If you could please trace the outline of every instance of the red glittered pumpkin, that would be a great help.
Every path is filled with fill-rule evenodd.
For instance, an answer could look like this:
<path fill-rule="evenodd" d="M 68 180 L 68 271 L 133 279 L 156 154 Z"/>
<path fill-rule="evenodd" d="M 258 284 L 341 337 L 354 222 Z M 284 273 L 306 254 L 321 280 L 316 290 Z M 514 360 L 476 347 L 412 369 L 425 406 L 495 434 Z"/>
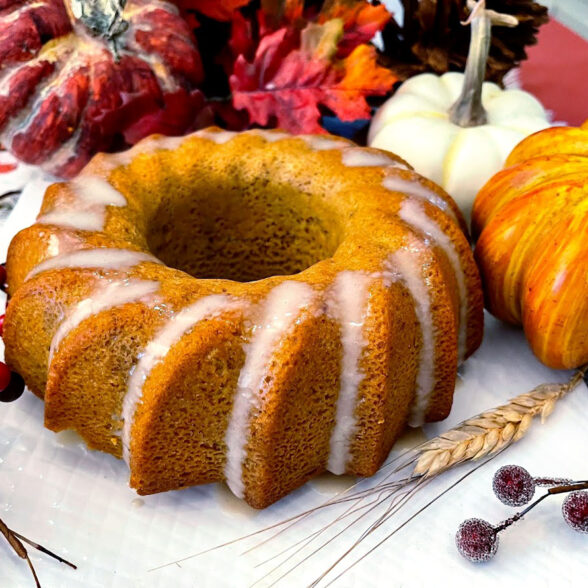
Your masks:
<path fill-rule="evenodd" d="M 171 3 L 156 0 L 78 0 L 0 0 L 0 143 L 22 161 L 40 165 L 57 176 L 74 176 L 96 151 L 115 149 L 135 142 L 149 133 L 180 134 L 190 128 L 203 103 L 203 96 L 196 88 L 203 76 L 202 66 L 191 30 Z"/>

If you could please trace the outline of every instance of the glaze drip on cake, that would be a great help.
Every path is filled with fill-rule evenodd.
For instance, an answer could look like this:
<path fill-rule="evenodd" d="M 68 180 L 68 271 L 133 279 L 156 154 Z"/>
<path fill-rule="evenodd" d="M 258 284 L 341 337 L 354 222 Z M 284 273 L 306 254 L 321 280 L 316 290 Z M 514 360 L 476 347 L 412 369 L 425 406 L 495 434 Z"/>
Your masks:
<path fill-rule="evenodd" d="M 468 304 L 463 266 L 452 242 L 433 220 L 427 216 L 420 203 L 405 198 L 399 212 L 399 217 L 412 226 L 421 231 L 445 252 L 453 268 L 457 283 L 459 298 L 459 327 L 458 350 L 458 359 L 460 363 L 464 360 L 466 351 L 467 321 Z"/>
<path fill-rule="evenodd" d="M 318 151 L 341 150 L 350 147 L 351 143 L 342 140 L 318 136 L 316 135 L 303 135 L 299 137 L 314 151 Z"/>
<path fill-rule="evenodd" d="M 205 139 L 211 140 L 217 144 L 223 144 L 234 138 L 236 133 L 232 131 L 205 131 L 197 131 L 197 135 Z"/>
<path fill-rule="evenodd" d="M 262 138 L 267 142 L 271 143 L 282 140 L 291 138 L 291 135 L 287 133 L 279 131 L 268 131 L 260 129 L 255 129 L 249 132 L 252 134 L 258 136 Z"/>
<path fill-rule="evenodd" d="M 88 177 L 81 175 L 70 183 L 79 201 L 89 206 L 95 205 L 100 206 L 127 206 L 127 199 L 107 181 L 101 177 L 91 176 Z"/>
<path fill-rule="evenodd" d="M 363 333 L 365 316 L 368 311 L 368 290 L 373 278 L 362 272 L 343 271 L 337 276 L 326 296 L 327 304 L 327 314 L 340 325 L 342 349 L 340 387 L 336 408 L 335 424 L 330 439 L 330 449 L 327 470 L 335 474 L 344 474 L 347 470 L 347 465 L 350 458 L 350 446 L 357 429 L 355 410 L 358 400 L 359 389 L 364 376 L 360 367 L 360 360 L 366 341 Z"/>
<path fill-rule="evenodd" d="M 382 184 L 386 189 L 396 192 L 407 194 L 429 202 L 437 207 L 450 216 L 453 220 L 457 221 L 457 216 L 445 200 L 432 190 L 428 188 L 422 183 L 413 179 L 411 180 L 395 175 L 384 177 Z"/>
<path fill-rule="evenodd" d="M 412 406 L 409 422 L 410 426 L 421 426 L 425 420 L 425 415 L 434 386 L 435 342 L 431 313 L 431 299 L 427 283 L 421 267 L 415 263 L 416 254 L 426 254 L 425 245 L 416 241 L 409 246 L 398 250 L 391 254 L 385 264 L 384 277 L 392 282 L 399 281 L 405 285 L 409 291 L 415 304 L 415 311 L 419 324 L 422 341 L 419 366 L 416 379 L 416 396 Z"/>
<path fill-rule="evenodd" d="M 171 347 L 196 325 L 203 321 L 219 316 L 224 313 L 242 309 L 247 305 L 242 301 L 236 300 L 223 294 L 204 297 L 193 304 L 172 315 L 163 328 L 159 330 L 149 343 L 131 372 L 126 393 L 123 400 L 121 417 L 123 421 L 122 437 L 123 457 L 126 463 L 130 463 L 131 432 L 137 407 L 141 401 L 143 386 L 154 367 L 165 358 Z"/>
<path fill-rule="evenodd" d="M 95 176 L 82 176 L 69 183 L 76 200 L 67 206 L 71 210 L 52 211 L 38 217 L 37 222 L 43 224 L 51 224 L 63 227 L 89 231 L 102 231 L 104 227 L 107 206 L 123 207 L 127 205 L 125 197 L 103 178 Z"/>
<path fill-rule="evenodd" d="M 342 153 L 342 162 L 344 166 L 351 167 L 395 167 L 404 169 L 408 169 L 405 165 L 395 160 L 382 152 L 373 152 L 367 151 L 361 148 L 347 148 Z"/>
<path fill-rule="evenodd" d="M 272 357 L 284 337 L 296 322 L 300 320 L 303 312 L 308 311 L 317 295 L 310 286 L 301 282 L 287 281 L 272 289 L 261 307 L 260 315 L 252 329 L 250 342 L 246 345 L 246 358 L 238 379 L 233 408 L 225 438 L 227 449 L 225 475 L 228 486 L 236 496 L 242 498 L 244 494 L 244 486 L 242 476 L 242 467 L 247 455 L 246 451 L 248 424 L 252 415 L 263 407 L 263 398 L 270 374 Z"/>
<path fill-rule="evenodd" d="M 76 250 L 51 257 L 33 268 L 24 280 L 28 280 L 42 272 L 52 270 L 68 268 L 82 269 L 83 268 L 95 268 L 103 270 L 121 270 L 133 268 L 143 262 L 148 262 L 161 264 L 162 262 L 150 254 L 142 252 L 125 249 L 107 248 L 101 248 L 97 249 L 92 249 Z"/>
<path fill-rule="evenodd" d="M 105 210 L 98 210 L 96 211 L 52 211 L 42 215 L 37 218 L 37 223 L 47 225 L 53 225 L 64 228 L 70 228 L 85 231 L 100 231 L 103 229 L 105 220 Z"/>
<path fill-rule="evenodd" d="M 41 218 L 12 241 L 7 263 L 11 299 L 4 327 L 7 362 L 46 403 L 46 425 L 54 431 L 73 428 L 91 445 L 129 462 L 132 486 L 142 494 L 225 480 L 233 492 L 257 507 L 265 507 L 324 470 L 362 476 L 374 474 L 408 421 L 416 425 L 444 418 L 450 409 L 458 359 L 473 353 L 481 340 L 482 294 L 470 247 L 454 220 L 464 221 L 445 193 L 412 173 L 392 154 L 358 148 L 346 140 L 327 136 L 296 136 L 261 130 L 242 133 L 208 129 L 180 138 L 153 137 L 120 154 L 96 156 L 76 181 L 53 186 L 45 199 Z M 247 277 L 239 266 L 259 257 L 272 260 L 271 270 Z M 241 243 L 249 258 L 239 258 Z"/>
<path fill-rule="evenodd" d="M 153 295 L 159 290 L 160 284 L 156 282 L 141 280 L 126 279 L 104 283 L 94 290 L 90 297 L 83 299 L 69 312 L 56 331 L 52 339 L 49 356 L 49 364 L 65 337 L 84 321 L 110 309 L 119 307 L 125 304 L 136 302 L 143 302 L 153 299 Z"/>

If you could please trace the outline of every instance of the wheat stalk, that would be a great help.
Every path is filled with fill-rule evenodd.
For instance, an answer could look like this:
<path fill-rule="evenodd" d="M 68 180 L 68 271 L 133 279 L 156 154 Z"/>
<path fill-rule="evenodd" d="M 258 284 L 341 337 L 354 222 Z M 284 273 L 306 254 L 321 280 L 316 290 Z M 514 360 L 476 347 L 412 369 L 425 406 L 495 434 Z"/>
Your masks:
<path fill-rule="evenodd" d="M 568 382 L 561 384 L 548 383 L 540 385 L 528 392 L 512 398 L 508 403 L 484 412 L 464 421 L 452 429 L 443 433 L 418 447 L 412 476 L 431 477 L 466 461 L 479 459 L 496 452 L 521 439 L 528 431 L 535 417 L 540 415 L 542 423 L 549 416 L 555 407 L 557 401 L 574 389 L 581 382 L 588 365 L 578 371 Z"/>

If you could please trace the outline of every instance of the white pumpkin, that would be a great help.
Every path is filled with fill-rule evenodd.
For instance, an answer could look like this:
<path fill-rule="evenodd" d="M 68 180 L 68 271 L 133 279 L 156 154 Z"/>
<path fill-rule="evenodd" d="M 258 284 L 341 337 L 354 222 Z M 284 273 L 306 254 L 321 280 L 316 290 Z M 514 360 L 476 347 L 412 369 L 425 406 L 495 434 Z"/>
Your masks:
<path fill-rule="evenodd" d="M 427 73 L 415 76 L 403 83 L 394 95 L 377 112 L 370 126 L 368 141 L 369 146 L 392 151 L 406 160 L 421 174 L 441 185 L 457 202 L 468 221 L 475 196 L 488 179 L 501 169 L 507 157 L 517 143 L 527 136 L 550 125 L 546 112 L 538 100 L 526 92 L 514 89 L 504 90 L 494 83 L 483 82 L 489 42 L 490 24 L 509 24 L 496 18 L 502 16 L 485 9 L 484 2 L 472 7 L 472 39 L 465 74 L 454 72 L 439 76 Z M 460 101 L 468 114 L 457 124 L 452 112 Z"/>

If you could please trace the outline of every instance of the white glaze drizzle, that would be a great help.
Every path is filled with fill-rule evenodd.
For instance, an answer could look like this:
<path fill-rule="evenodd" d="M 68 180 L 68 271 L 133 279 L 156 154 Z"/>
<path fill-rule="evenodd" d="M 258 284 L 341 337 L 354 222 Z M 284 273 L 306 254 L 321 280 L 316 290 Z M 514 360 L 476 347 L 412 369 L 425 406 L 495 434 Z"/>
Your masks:
<path fill-rule="evenodd" d="M 302 135 L 297 137 L 305 141 L 308 146 L 315 151 L 336 150 L 346 149 L 346 148 L 350 147 L 350 143 L 348 142 L 327 137 L 323 137 L 315 135 Z"/>
<path fill-rule="evenodd" d="M 171 347 L 181 340 L 183 336 L 201 321 L 219 316 L 223 313 L 245 307 L 244 302 L 222 294 L 205 296 L 174 314 L 154 336 L 140 356 L 138 362 L 132 370 L 128 381 L 127 390 L 123 400 L 121 414 L 123 421 L 122 437 L 123 457 L 126 463 L 130 464 L 130 448 L 132 428 L 136 411 L 142 399 L 143 387 L 154 367 L 164 359 Z"/>
<path fill-rule="evenodd" d="M 146 139 L 141 142 L 126 150 L 114 153 L 105 154 L 102 160 L 102 168 L 106 174 L 117 168 L 123 166 L 128 166 L 134 159 L 138 155 L 142 154 L 141 148 L 143 144 L 152 141 L 152 139 Z"/>
<path fill-rule="evenodd" d="M 145 139 L 130 149 L 110 156 L 110 157 L 115 158 L 127 165 L 131 162 L 134 157 L 143 154 L 151 154 L 161 150 L 173 151 L 179 148 L 189 136 L 159 136 Z"/>
<path fill-rule="evenodd" d="M 99 313 L 134 302 L 147 302 L 153 299 L 160 286 L 158 282 L 128 278 L 126 279 L 109 282 L 96 288 L 89 297 L 83 299 L 71 309 L 59 326 L 52 339 L 49 355 L 49 365 L 51 362 L 54 354 L 65 337 L 85 320 Z"/>
<path fill-rule="evenodd" d="M 80 175 L 69 184 L 73 190 L 78 200 L 89 206 L 95 205 L 123 207 L 127 205 L 127 199 L 106 180 L 101 177 L 93 175 Z"/>
<path fill-rule="evenodd" d="M 149 262 L 161 264 L 162 262 L 153 256 L 146 253 L 124 249 L 108 248 L 98 248 L 96 249 L 90 249 L 78 250 L 62 254 L 48 259 L 42 262 L 32 269 L 26 277 L 25 281 L 31 278 L 41 272 L 50 270 L 66 268 L 92 268 L 116 270 L 128 269 L 137 265 L 143 262 Z"/>
<path fill-rule="evenodd" d="M 465 274 L 458 254 L 452 241 L 425 212 L 421 204 L 407 198 L 402 203 L 399 212 L 399 217 L 412 227 L 423 233 L 444 251 L 453 269 L 456 279 L 458 291 L 459 303 L 458 359 L 459 364 L 463 361 L 465 355 L 467 328 L 467 296 Z"/>
<path fill-rule="evenodd" d="M 218 144 L 222 144 L 226 143 L 235 137 L 236 133 L 232 131 L 221 130 L 217 131 L 202 130 L 196 132 L 195 136 L 206 139 L 210 140 Z"/>
<path fill-rule="evenodd" d="M 47 258 L 52 258 L 62 254 L 76 250 L 80 247 L 82 240 L 78 237 L 68 232 L 58 232 L 60 233 L 52 232 L 41 232 L 40 236 L 46 236 L 46 250 Z"/>
<path fill-rule="evenodd" d="M 251 417 L 262 408 L 263 398 L 268 386 L 267 376 L 271 374 L 272 356 L 278 351 L 285 336 L 299 320 L 303 311 L 311 305 L 316 294 L 308 284 L 302 282 L 286 281 L 272 289 L 261 306 L 261 315 L 252 332 L 251 339 L 245 348 L 246 358 L 239 377 L 235 394 L 233 407 L 225 438 L 227 449 L 225 475 L 228 486 L 237 497 L 242 498 L 245 490 L 242 475 L 242 470 L 246 455 L 246 447 L 248 439 L 248 428 Z"/>
<path fill-rule="evenodd" d="M 185 140 L 189 139 L 191 135 L 186 136 L 172 136 L 150 137 L 146 138 L 127 150 L 116 153 L 108 154 L 103 160 L 103 166 L 106 171 L 111 171 L 120 166 L 129 166 L 135 158 L 144 154 L 152 154 L 159 150 L 175 150 L 181 147 Z"/>
<path fill-rule="evenodd" d="M 151 151 L 158 150 L 163 150 L 174 151 L 180 148 L 183 143 L 191 136 L 189 135 L 185 136 L 162 136 L 152 140 L 146 144 L 150 146 Z M 140 150 L 141 153 L 145 151 Z"/>
<path fill-rule="evenodd" d="M 271 143 L 286 139 L 290 139 L 293 138 L 293 135 L 280 131 L 272 131 L 260 129 L 255 129 L 248 131 L 248 134 L 259 136 L 263 138 L 267 142 Z"/>
<path fill-rule="evenodd" d="M 422 345 L 420 352 L 418 372 L 416 379 L 416 392 L 409 420 L 411 426 L 422 426 L 435 381 L 434 376 L 435 354 L 435 337 L 431 312 L 431 303 L 430 296 L 419 259 L 426 251 L 426 245 L 416 241 L 409 246 L 398 250 L 391 254 L 386 261 L 384 267 L 383 277 L 393 282 L 399 281 L 407 287 L 415 304 L 415 313 L 420 326 Z"/>
<path fill-rule="evenodd" d="M 103 231 L 105 223 L 107 206 L 124 207 L 127 203 L 126 198 L 119 192 L 106 180 L 98 176 L 90 175 L 82 175 L 69 183 L 76 200 L 70 204 L 64 205 L 62 209 L 52 211 L 37 218 L 37 223 L 44 224 L 50 224 L 62 227 L 88 231 Z"/>
<path fill-rule="evenodd" d="M 382 184 L 385 188 L 391 191 L 403 193 L 429 202 L 450 216 L 457 223 L 457 217 L 454 212 L 444 199 L 420 182 L 403 178 L 396 175 L 388 175 L 383 179 Z"/>
<path fill-rule="evenodd" d="M 334 474 L 344 474 L 350 458 L 350 446 L 357 429 L 355 411 L 358 401 L 359 389 L 364 376 L 360 368 L 360 361 L 367 342 L 363 335 L 364 320 L 368 310 L 369 288 L 372 278 L 363 272 L 345 271 L 338 274 L 333 284 L 327 293 L 327 314 L 340 325 L 342 349 L 339 395 L 337 399 L 335 423 L 330 439 L 330 449 L 327 469 Z"/>
<path fill-rule="evenodd" d="M 355 147 L 342 150 L 342 164 L 348 167 L 394 167 L 408 169 L 405 165 L 397 161 L 383 153 L 370 151 L 360 147 Z"/>
<path fill-rule="evenodd" d="M 65 228 L 70 228 L 85 231 L 93 231 L 97 232 L 103 230 L 105 219 L 105 209 L 92 211 L 77 210 L 56 210 L 45 214 L 38 217 L 36 221 L 38 224 L 53 225 Z"/>

